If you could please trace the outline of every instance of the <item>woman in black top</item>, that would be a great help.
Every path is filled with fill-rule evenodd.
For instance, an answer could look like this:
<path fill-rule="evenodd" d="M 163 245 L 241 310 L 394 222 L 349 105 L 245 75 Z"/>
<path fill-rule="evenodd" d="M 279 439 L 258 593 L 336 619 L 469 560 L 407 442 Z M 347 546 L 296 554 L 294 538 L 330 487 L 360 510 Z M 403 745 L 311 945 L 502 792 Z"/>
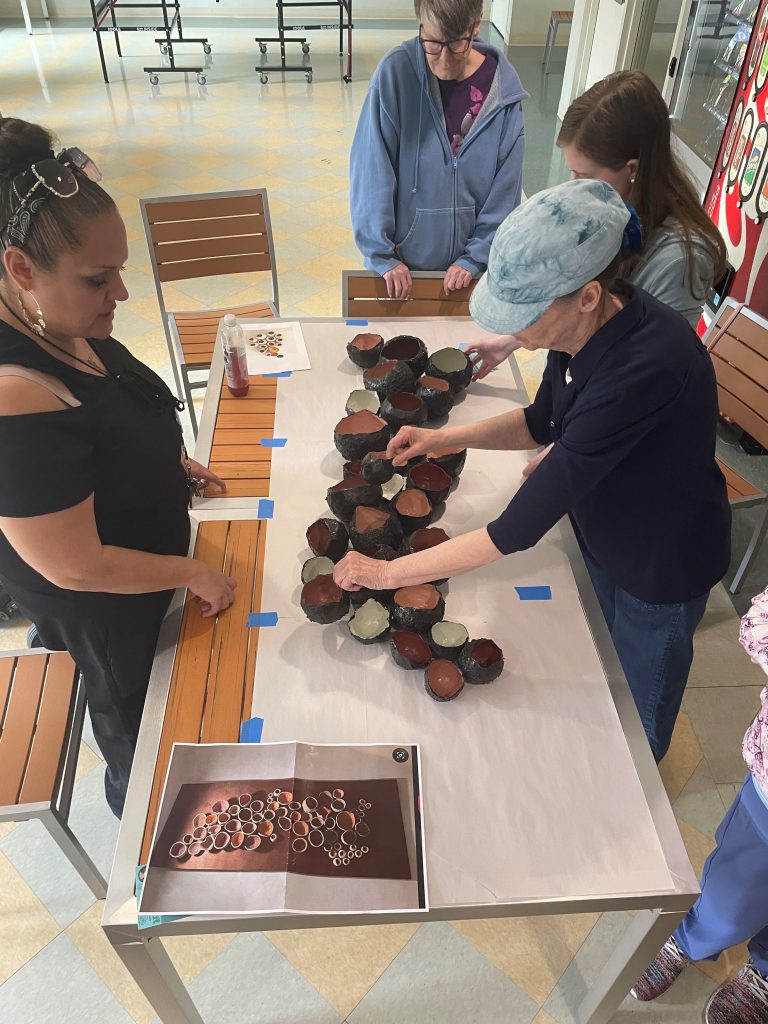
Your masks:
<path fill-rule="evenodd" d="M 175 588 L 188 587 L 201 601 L 205 615 L 214 615 L 232 604 L 235 581 L 186 556 L 189 542 L 188 507 L 191 481 L 220 480 L 184 455 L 176 401 L 161 379 L 110 336 L 116 303 L 128 297 L 120 275 L 128 255 L 125 228 L 113 201 L 93 179 L 99 173 L 81 150 L 67 150 L 55 157 L 48 131 L 14 118 L 0 119 L 0 563 L 0 578 L 35 626 L 45 647 L 68 650 L 83 673 L 94 733 L 107 764 L 106 794 L 114 814 L 121 814 L 159 628 Z"/>

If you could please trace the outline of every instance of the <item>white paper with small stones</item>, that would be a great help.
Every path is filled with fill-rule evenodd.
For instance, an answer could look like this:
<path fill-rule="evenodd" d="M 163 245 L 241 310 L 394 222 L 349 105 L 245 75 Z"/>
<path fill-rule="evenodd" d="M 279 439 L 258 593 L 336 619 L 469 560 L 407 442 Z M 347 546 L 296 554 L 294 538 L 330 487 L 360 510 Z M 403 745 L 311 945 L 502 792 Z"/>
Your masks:
<path fill-rule="evenodd" d="M 254 321 L 241 321 L 245 339 L 248 373 L 254 375 L 300 371 L 310 369 L 311 365 L 304 338 L 301 324 L 297 322 L 275 322 L 266 318 Z"/>
<path fill-rule="evenodd" d="M 317 517 L 331 515 L 324 500 L 327 488 L 341 479 L 343 459 L 333 446 L 333 426 L 343 417 L 347 393 L 362 386 L 362 372 L 346 357 L 346 344 L 359 330 L 375 330 L 387 338 L 404 332 L 421 336 L 430 351 L 472 341 L 484 333 L 470 323 L 434 321 L 372 323 L 367 329 L 336 323 L 304 323 L 304 331 L 313 371 L 279 381 L 274 435 L 289 439 L 272 457 L 270 496 L 275 500 L 274 517 L 268 527 L 261 610 L 279 612 L 278 626 L 260 631 L 252 714 L 264 719 L 263 739 L 331 743 L 386 742 L 403 735 L 421 744 L 430 902 L 433 907 L 529 900 L 667 893 L 675 888 L 585 616 L 559 528 L 555 528 L 537 546 L 451 581 L 446 594 L 446 618 L 466 625 L 472 638 L 491 637 L 503 648 L 507 666 L 496 683 L 467 687 L 453 702 L 437 703 L 425 693 L 422 672 L 402 670 L 392 662 L 388 643 L 365 646 L 352 639 L 344 621 L 323 627 L 308 621 L 299 607 L 301 564 L 311 556 L 304 532 Z M 499 514 L 520 484 L 527 453 L 473 451 L 437 525 L 453 536 L 485 525 Z M 503 413 L 527 401 L 517 390 L 511 369 L 505 364 L 483 381 L 472 385 L 450 415 L 450 423 L 468 422 Z M 514 587 L 549 584 L 552 601 L 520 601 Z"/>

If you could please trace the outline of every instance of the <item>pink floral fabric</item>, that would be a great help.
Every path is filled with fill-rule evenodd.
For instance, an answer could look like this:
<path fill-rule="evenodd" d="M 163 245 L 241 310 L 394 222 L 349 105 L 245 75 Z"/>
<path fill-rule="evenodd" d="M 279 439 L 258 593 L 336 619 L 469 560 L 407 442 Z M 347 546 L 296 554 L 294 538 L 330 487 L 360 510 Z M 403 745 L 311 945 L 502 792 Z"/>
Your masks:
<path fill-rule="evenodd" d="M 761 692 L 761 709 L 745 736 L 742 749 L 744 758 L 763 794 L 768 798 L 768 685 Z M 763 592 L 753 599 L 753 603 L 748 613 L 742 618 L 740 628 L 740 642 L 752 659 L 756 663 L 768 674 L 768 587 Z"/>

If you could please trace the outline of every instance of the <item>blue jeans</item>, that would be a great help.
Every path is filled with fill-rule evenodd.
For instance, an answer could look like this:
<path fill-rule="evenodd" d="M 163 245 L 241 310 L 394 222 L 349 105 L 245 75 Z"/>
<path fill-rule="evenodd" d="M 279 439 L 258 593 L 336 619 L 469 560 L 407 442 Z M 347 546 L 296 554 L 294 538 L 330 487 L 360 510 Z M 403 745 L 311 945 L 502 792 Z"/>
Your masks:
<path fill-rule="evenodd" d="M 652 604 L 634 597 L 616 585 L 612 578 L 584 551 L 584 557 L 599 601 L 655 759 L 658 763 L 667 752 L 687 681 L 693 656 L 692 637 L 705 611 L 708 593 L 688 602 L 673 604 Z"/>
<path fill-rule="evenodd" d="M 768 975 L 768 810 L 756 791 L 752 777 L 748 775 L 743 787 L 718 828 L 716 835 L 717 846 L 706 862 L 701 881 L 701 896 L 673 935 L 680 947 L 692 960 L 716 960 L 723 950 L 747 941 L 750 955 L 756 967 L 764 976 Z"/>

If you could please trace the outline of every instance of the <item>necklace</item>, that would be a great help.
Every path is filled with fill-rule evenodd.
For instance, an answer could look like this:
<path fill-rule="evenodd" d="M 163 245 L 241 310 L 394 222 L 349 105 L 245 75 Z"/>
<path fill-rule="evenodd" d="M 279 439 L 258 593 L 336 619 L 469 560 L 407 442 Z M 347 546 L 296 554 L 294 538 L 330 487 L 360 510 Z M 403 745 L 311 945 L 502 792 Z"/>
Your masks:
<path fill-rule="evenodd" d="M 92 349 L 87 361 L 70 353 L 42 333 L 41 338 L 51 347 L 76 362 L 87 366 L 96 371 L 98 375 L 116 382 L 126 387 L 135 397 L 156 410 L 172 409 L 176 412 L 184 411 L 185 403 L 172 394 L 165 385 L 159 387 L 146 377 L 135 371 L 128 369 L 116 373 L 108 369 L 101 369 L 96 360 L 96 355 Z M 10 315 L 26 328 L 23 320 L 17 315 L 0 294 L 0 301 Z M 90 346 L 89 340 L 85 339 L 86 343 Z"/>
<path fill-rule="evenodd" d="M 82 365 L 86 365 L 95 370 L 101 375 L 107 377 L 115 377 L 110 371 L 102 369 L 98 364 L 95 354 L 91 349 L 86 361 L 68 351 L 54 342 L 44 334 L 40 333 L 40 337 L 45 343 L 67 357 Z M 0 294 L 0 301 L 7 311 L 20 324 L 26 328 L 24 322 L 6 302 L 4 297 Z M 90 348 L 90 343 L 85 339 L 87 344 Z"/>

